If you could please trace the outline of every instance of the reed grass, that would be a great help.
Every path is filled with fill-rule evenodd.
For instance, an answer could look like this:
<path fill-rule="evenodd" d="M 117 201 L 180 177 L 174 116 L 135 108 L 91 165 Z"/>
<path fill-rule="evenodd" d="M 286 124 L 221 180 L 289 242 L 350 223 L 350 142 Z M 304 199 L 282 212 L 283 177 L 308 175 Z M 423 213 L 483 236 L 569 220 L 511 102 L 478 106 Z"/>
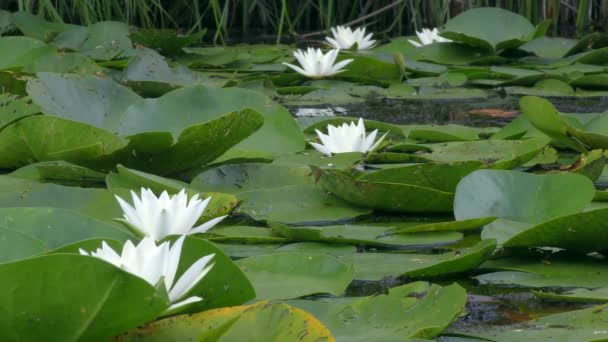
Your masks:
<path fill-rule="evenodd" d="M 0 9 L 34 13 L 50 20 L 86 24 L 107 20 L 116 20 L 147 28 L 166 28 L 177 29 L 183 32 L 194 32 L 205 27 L 212 32 L 211 39 L 216 43 L 224 43 L 228 38 L 239 39 L 248 36 L 272 35 L 279 42 L 286 37 L 293 37 L 309 32 L 328 30 L 330 27 L 359 20 L 358 24 L 367 26 L 374 31 L 387 36 L 406 35 L 425 27 L 441 26 L 450 18 L 467 9 L 482 6 L 498 6 L 523 15 L 535 24 L 547 19 L 552 19 L 551 34 L 580 36 L 591 31 L 608 29 L 608 0 L 196 0 L 192 1 L 182 0 L 0 0 Z"/>

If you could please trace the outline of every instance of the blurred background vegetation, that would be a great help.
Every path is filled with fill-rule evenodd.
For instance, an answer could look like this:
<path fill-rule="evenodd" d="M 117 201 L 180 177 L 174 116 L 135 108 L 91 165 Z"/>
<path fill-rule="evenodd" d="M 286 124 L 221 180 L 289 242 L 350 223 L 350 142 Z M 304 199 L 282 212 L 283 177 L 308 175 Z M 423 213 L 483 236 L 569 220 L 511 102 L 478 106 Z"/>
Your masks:
<path fill-rule="evenodd" d="M 417 28 L 441 26 L 448 19 L 469 8 L 483 6 L 498 6 L 518 13 L 526 17 L 535 24 L 547 19 L 553 20 L 549 34 L 572 37 L 595 31 L 605 31 L 608 27 L 608 0 L 189 0 L 0 0 L 0 9 L 12 11 L 26 11 L 51 20 L 80 24 L 87 24 L 107 20 L 115 20 L 146 28 L 173 28 L 183 33 L 193 33 L 205 28 L 209 30 L 211 39 L 216 43 L 231 40 L 241 41 L 251 39 L 259 41 L 299 37 L 303 34 L 326 30 L 334 25 L 345 24 L 356 26 L 365 25 L 380 36 L 392 36 L 412 34 Z"/>

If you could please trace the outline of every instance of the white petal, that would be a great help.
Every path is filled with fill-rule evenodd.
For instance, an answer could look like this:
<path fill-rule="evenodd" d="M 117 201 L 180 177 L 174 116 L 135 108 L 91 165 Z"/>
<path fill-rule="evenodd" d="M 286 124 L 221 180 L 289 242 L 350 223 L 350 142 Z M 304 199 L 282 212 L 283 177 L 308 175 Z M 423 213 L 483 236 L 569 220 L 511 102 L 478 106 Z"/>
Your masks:
<path fill-rule="evenodd" d="M 186 299 L 172 304 L 166 311 L 166 312 L 175 310 L 176 308 L 181 307 L 185 305 L 190 304 L 196 302 L 198 302 L 202 300 L 202 298 L 197 296 L 193 296 Z"/>
<path fill-rule="evenodd" d="M 328 156 L 330 156 L 332 155 L 332 151 L 325 146 L 317 143 L 311 142 L 308 143 L 311 145 L 320 152 Z"/>
<path fill-rule="evenodd" d="M 190 266 L 182 275 L 173 287 L 169 291 L 169 298 L 172 303 L 179 300 L 189 292 L 210 270 L 213 266 L 213 264 L 209 265 L 209 263 L 215 255 L 211 254 L 201 258 Z"/>
<path fill-rule="evenodd" d="M 377 140 L 375 144 L 368 150 L 370 151 L 374 151 L 380 144 L 384 139 L 387 136 L 388 132 L 384 134 L 381 138 Z"/>
<path fill-rule="evenodd" d="M 335 73 L 333 74 L 338 73 L 346 70 L 341 70 L 343 67 L 347 65 L 353 61 L 353 59 L 346 59 L 348 60 L 344 60 L 336 64 L 332 67 L 332 72 Z"/>
<path fill-rule="evenodd" d="M 164 270 L 165 284 L 167 291 L 172 287 L 179 264 L 180 259 L 182 251 L 183 243 L 185 239 L 183 235 L 175 241 L 171 247 L 169 251 L 165 269 Z"/>
<path fill-rule="evenodd" d="M 225 216 L 217 217 L 210 220 L 197 227 L 193 228 L 189 233 L 190 234 L 202 233 L 207 231 L 216 225 L 228 216 L 226 214 Z"/>
<path fill-rule="evenodd" d="M 287 66 L 297 72 L 305 76 L 309 77 L 313 76 L 310 73 L 299 67 L 285 62 L 281 63 Z"/>
<path fill-rule="evenodd" d="M 423 45 L 415 41 L 411 40 L 408 39 L 408 42 L 416 47 L 422 47 Z"/>

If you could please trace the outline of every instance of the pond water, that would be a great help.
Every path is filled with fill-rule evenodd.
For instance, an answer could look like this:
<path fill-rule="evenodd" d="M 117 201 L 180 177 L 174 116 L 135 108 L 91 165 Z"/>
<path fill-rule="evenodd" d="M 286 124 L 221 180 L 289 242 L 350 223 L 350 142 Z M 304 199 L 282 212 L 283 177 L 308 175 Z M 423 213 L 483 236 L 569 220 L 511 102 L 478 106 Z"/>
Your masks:
<path fill-rule="evenodd" d="M 522 96 L 510 95 L 502 95 L 497 92 L 491 92 L 486 100 L 409 100 L 369 99 L 363 103 L 338 106 L 287 106 L 295 117 L 304 123 L 310 123 L 321 120 L 329 116 L 347 115 L 353 117 L 360 117 L 395 124 L 458 124 L 477 127 L 502 127 L 520 114 L 518 101 Z M 549 97 L 551 101 L 560 112 L 580 114 L 604 112 L 608 107 L 608 96 L 598 96 L 575 99 L 568 97 Z"/>

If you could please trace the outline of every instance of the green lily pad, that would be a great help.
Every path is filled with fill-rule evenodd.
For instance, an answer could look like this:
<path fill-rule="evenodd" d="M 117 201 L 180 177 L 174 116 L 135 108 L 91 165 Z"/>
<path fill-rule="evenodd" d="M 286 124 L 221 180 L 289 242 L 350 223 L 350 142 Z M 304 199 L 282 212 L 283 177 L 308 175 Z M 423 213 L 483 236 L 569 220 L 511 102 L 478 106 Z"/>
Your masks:
<path fill-rule="evenodd" d="M 366 172 L 357 177 L 357 180 L 372 182 L 377 182 L 403 184 L 407 184 L 449 192 L 454 192 L 459 181 L 464 177 L 472 172 L 482 168 L 485 166 L 482 162 L 474 161 L 463 161 L 465 162 L 444 163 L 426 163 L 388 168 L 370 172 Z"/>
<path fill-rule="evenodd" d="M 41 241 L 33 236 L 16 231 L 1 227 L 0 228 L 0 263 L 10 262 L 28 258 L 35 255 L 43 253 L 47 250 L 45 244 Z"/>
<path fill-rule="evenodd" d="M 12 37 L 0 37 L 0 49 L 3 51 L 11 51 L 11 53 L 2 54 L 0 57 L 0 69 L 11 69 L 24 67 L 32 63 L 39 58 L 52 53 L 55 51 L 52 47 L 36 39 L 27 37 L 16 36 Z"/>
<path fill-rule="evenodd" d="M 454 212 L 456 219 L 460 220 L 490 216 L 523 222 L 538 223 L 561 216 L 577 213 L 590 203 L 595 193 L 594 187 L 591 181 L 585 176 L 573 174 L 559 174 L 537 175 L 514 171 L 490 170 L 479 170 L 465 177 L 457 186 L 454 204 Z"/>
<path fill-rule="evenodd" d="M 300 309 L 284 303 L 273 303 L 261 302 L 256 304 L 211 310 L 191 315 L 176 316 L 158 321 L 118 337 L 114 340 L 124 342 L 145 340 L 152 342 L 157 342 L 195 340 L 211 340 L 220 342 L 241 341 L 261 342 L 272 341 L 294 341 L 309 342 L 332 341 L 333 337 L 328 329 L 312 315 Z"/>
<path fill-rule="evenodd" d="M 475 128 L 452 124 L 450 125 L 432 125 L 427 128 L 423 127 L 413 129 L 408 133 L 408 138 L 420 141 L 433 142 L 465 141 L 480 140 L 480 134 L 484 130 Z"/>
<path fill-rule="evenodd" d="M 296 122 L 285 108 L 273 102 L 269 98 L 252 91 L 235 88 L 218 89 L 213 87 L 193 86 L 179 89 L 171 92 L 157 99 L 147 99 L 132 106 L 125 112 L 121 120 L 119 132 L 126 135 L 149 131 L 169 131 L 177 133 L 187 126 L 219 118 L 226 113 L 251 108 L 262 114 L 265 123 L 260 130 L 243 141 L 235 148 L 243 150 L 268 152 L 276 154 L 297 152 L 304 148 L 304 141 L 303 136 Z M 166 115 L 173 112 L 171 116 Z"/>
<path fill-rule="evenodd" d="M 546 58 L 553 58 L 557 59 L 563 57 L 577 44 L 577 40 L 558 37 L 538 37 L 520 46 L 519 49 L 532 53 L 539 57 Z"/>
<path fill-rule="evenodd" d="M 487 238 L 499 238 L 499 242 L 505 247 L 556 247 L 586 253 L 605 250 L 604 238 L 608 238 L 608 233 L 605 232 L 604 225 L 608 217 L 608 209 L 598 209 L 561 216 L 535 225 L 501 220 L 490 224 L 485 228 L 482 237 Z"/>
<path fill-rule="evenodd" d="M 43 184 L 27 180 L 23 180 L 6 176 L 0 176 L 0 207 L 12 208 L 15 207 L 48 207 L 70 209 L 85 215 L 99 219 L 103 221 L 108 221 L 120 217 L 122 212 L 112 193 L 104 189 L 70 187 L 53 184 Z"/>
<path fill-rule="evenodd" d="M 0 94 L 0 129 L 4 128 L 10 124 L 23 118 L 39 113 L 39 107 L 31 103 L 30 99 L 25 97 L 19 98 L 8 93 Z"/>
<path fill-rule="evenodd" d="M 300 167 L 303 165 L 308 165 L 326 168 L 327 167 L 344 169 L 345 168 L 349 168 L 358 163 L 363 159 L 363 154 L 359 152 L 336 153 L 331 156 L 327 156 L 315 150 L 307 150 L 303 152 L 295 154 L 286 154 L 278 156 L 274 159 L 274 164 L 282 166 L 284 165 L 294 167 Z"/>
<path fill-rule="evenodd" d="M 74 46 L 76 51 L 86 55 L 96 60 L 107 61 L 119 58 L 129 57 L 134 54 L 133 44 L 129 38 L 129 28 L 127 24 L 119 22 L 109 21 L 102 21 L 87 26 L 84 31 L 79 27 L 72 30 L 63 32 L 64 36 L 75 31 L 77 35 L 82 35 L 84 38 L 78 46 Z"/>
<path fill-rule="evenodd" d="M 47 115 L 36 115 L 27 117 L 7 127 L 0 132 L 0 149 L 2 155 L 0 159 L 0 166 L 4 168 L 17 168 L 38 161 L 49 161 L 62 160 L 98 169 L 107 169 L 113 163 L 112 154 L 127 147 L 128 141 L 104 130 L 82 123 Z"/>
<path fill-rule="evenodd" d="M 105 238 L 120 241 L 124 241 L 134 237 L 118 224 L 112 222 L 99 220 L 79 213 L 75 211 L 60 208 L 44 207 L 14 207 L 12 208 L 0 208 L 0 227 L 15 232 L 26 235 L 40 241 L 46 250 L 53 249 L 78 241 L 94 238 Z"/>
<path fill-rule="evenodd" d="M 447 43 L 425 45 L 425 46 L 418 48 L 416 52 L 419 53 L 419 58 L 422 60 L 447 65 L 463 65 L 471 63 L 487 57 L 492 56 L 491 52 L 487 51 L 483 48 L 473 48 L 464 44 L 458 43 L 453 43 L 445 42 Z M 441 73 L 445 71 L 445 69 L 439 69 L 444 66 L 442 65 L 437 68 L 430 69 L 437 74 Z M 425 68 L 427 72 L 428 74 L 429 68 Z M 406 65 L 411 64 L 406 61 Z"/>
<path fill-rule="evenodd" d="M 258 244 L 248 244 L 238 243 L 222 242 L 214 241 L 213 244 L 224 253 L 232 258 L 244 258 L 252 256 L 271 254 L 275 252 L 281 245 L 280 243 Z"/>
<path fill-rule="evenodd" d="M 45 114 L 59 116 L 63 118 L 86 123 L 95 127 L 118 133 L 118 128 L 121 114 L 130 106 L 141 100 L 141 97 L 128 88 L 121 85 L 111 80 L 85 76 L 50 73 L 37 73 L 37 77 L 28 81 L 27 90 L 34 103 L 41 107 Z"/>
<path fill-rule="evenodd" d="M 602 287 L 590 290 L 589 289 L 581 288 L 570 290 L 559 293 L 544 292 L 538 291 L 532 291 L 538 297 L 545 300 L 565 302 L 599 303 L 603 303 L 608 302 L 608 286 L 604 286 L 606 287 Z"/>
<path fill-rule="evenodd" d="M 10 22 L 25 36 L 31 37 L 46 42 L 48 42 L 60 33 L 62 32 L 77 27 L 74 25 L 70 25 L 58 22 L 52 22 L 44 20 L 42 17 L 34 15 L 25 11 L 10 14 Z"/>
<path fill-rule="evenodd" d="M 325 293 L 336 295 L 341 295 L 353 279 L 354 272 L 352 267 L 332 256 L 321 254 L 316 255 L 305 253 L 286 253 L 255 256 L 235 261 L 251 281 L 255 289 L 258 299 L 291 299 L 314 294 Z"/>
<path fill-rule="evenodd" d="M 595 74 L 593 75 L 587 75 L 573 79 L 570 83 L 571 86 L 578 87 L 586 89 L 599 89 L 603 90 L 608 89 L 608 74 Z"/>
<path fill-rule="evenodd" d="M 267 189 L 262 189 L 243 192 L 237 196 L 244 202 L 239 206 L 238 211 L 248 215 L 257 220 L 269 220 L 289 224 L 302 224 L 311 223 L 345 221 L 372 212 L 368 209 L 351 207 L 341 200 L 329 195 L 320 188 L 306 185 L 293 185 Z"/>
<path fill-rule="evenodd" d="M 545 260 L 533 259 L 522 259 L 512 258 L 489 261 L 481 265 L 481 269 L 492 270 L 498 270 L 500 272 L 488 273 L 475 277 L 481 284 L 501 286 L 515 286 L 537 288 L 586 288 L 591 289 L 603 287 L 608 285 L 608 266 L 604 263 L 585 256 L 581 257 L 566 256 L 561 258 Z"/>
<path fill-rule="evenodd" d="M 355 270 L 355 279 L 366 281 L 379 281 L 387 277 L 401 277 L 418 279 L 420 278 L 447 277 L 456 274 L 463 273 L 476 268 L 491 256 L 496 246 L 495 241 L 489 240 L 484 240 L 473 247 L 440 254 L 382 253 L 359 253 L 345 256 L 346 260 L 352 260 Z"/>
<path fill-rule="evenodd" d="M 608 148 L 608 130 L 605 123 L 608 117 L 601 116 L 589 123 L 582 129 L 574 126 L 561 116 L 549 101 L 538 97 L 526 96 L 520 100 L 520 106 L 523 112 L 534 126 L 550 137 L 559 144 L 581 152 L 587 152 L 587 149 L 603 149 Z"/>
<path fill-rule="evenodd" d="M 564 341 L 598 341 L 605 340 L 608 332 L 605 328 L 605 323 L 608 318 L 608 311 L 605 305 L 594 307 L 545 316 L 534 320 L 517 325 L 511 326 L 507 329 L 483 332 L 476 335 L 486 341 L 516 342 L 523 341 L 541 341 L 545 340 Z"/>
<path fill-rule="evenodd" d="M 195 33 L 190 35 L 179 35 L 175 30 L 161 29 L 142 29 L 140 28 L 130 33 L 130 37 L 134 43 L 139 44 L 158 51 L 165 55 L 173 55 L 181 53 L 183 48 L 188 46 L 200 40 L 206 34 L 206 29 L 202 29 Z"/>
<path fill-rule="evenodd" d="M 446 163 L 464 161 L 479 161 L 495 169 L 511 169 L 529 161 L 539 154 L 545 146 L 549 143 L 549 139 L 542 137 L 524 140 L 489 140 L 475 141 L 455 142 L 439 144 L 428 144 L 427 147 L 431 148 L 432 152 L 428 152 L 418 153 L 417 155 L 424 158 L 438 162 Z"/>
<path fill-rule="evenodd" d="M 335 336 L 337 341 L 368 341 L 372 340 L 393 341 L 403 341 L 413 339 L 431 339 L 437 336 L 442 331 L 462 313 L 466 300 L 466 291 L 456 284 L 443 287 L 422 282 L 413 283 L 389 289 L 388 294 L 380 294 L 376 296 L 334 299 L 330 298 L 312 301 L 306 300 L 289 301 L 289 303 L 310 312 L 329 328 Z"/>
<path fill-rule="evenodd" d="M 407 233 L 430 232 L 451 231 L 463 231 L 476 230 L 496 220 L 496 217 L 484 217 L 480 218 L 477 218 L 444 222 L 429 223 L 425 224 L 415 225 L 409 227 L 390 229 L 390 233 L 394 234 Z"/>
<path fill-rule="evenodd" d="M 239 226 L 215 227 L 207 232 L 205 235 L 210 241 L 224 243 L 233 243 L 254 244 L 258 243 L 263 244 L 267 244 L 287 242 L 288 240 L 279 235 L 274 233 L 271 229 L 265 227 L 247 226 Z"/>
<path fill-rule="evenodd" d="M 311 172 L 309 166 L 287 166 L 271 164 L 253 163 L 246 164 L 237 164 L 223 165 L 208 169 L 199 174 L 193 179 L 191 183 L 193 187 L 207 191 L 213 191 L 231 193 L 238 193 L 246 191 L 264 189 L 292 185 L 312 185 L 313 180 L 310 176 Z"/>
<path fill-rule="evenodd" d="M 73 340 L 106 341 L 113 336 L 129 330 L 154 319 L 168 307 L 168 298 L 145 281 L 101 260 L 91 257 L 77 255 L 55 254 L 0 265 L 0 273 L 3 280 L 0 286 L 0 302 L 3 309 L 3 319 L 0 326 L 7 341 L 30 340 L 42 340 L 50 336 L 63 341 Z"/>
<path fill-rule="evenodd" d="M 524 17 L 510 11 L 495 7 L 483 7 L 465 11 L 453 18 L 447 21 L 444 31 L 441 32 L 441 36 L 473 46 L 482 48 L 493 52 L 505 49 L 516 48 L 532 38 L 535 32 L 535 27 Z"/>
<path fill-rule="evenodd" d="M 303 226 L 291 227 L 274 222 L 270 222 L 270 227 L 278 234 L 292 241 L 321 241 L 329 243 L 340 244 L 362 245 L 382 247 L 414 248 L 433 247 L 452 243 L 456 242 L 462 238 L 462 234 L 455 232 L 427 232 L 412 234 L 392 234 L 390 228 L 378 226 L 349 224 L 325 226 Z"/>
<path fill-rule="evenodd" d="M 329 169 L 325 170 L 312 166 L 313 174 L 324 189 L 347 202 L 363 207 L 396 212 L 443 212 L 452 211 L 453 193 L 411 184 L 381 182 L 356 179 L 341 172 Z"/>
<path fill-rule="evenodd" d="M 360 78 L 367 78 L 375 80 L 395 80 L 400 79 L 401 73 L 397 65 L 393 63 L 386 62 L 376 58 L 368 56 L 356 55 L 345 55 L 341 57 L 337 59 L 353 59 L 353 62 L 349 63 L 347 67 L 345 67 L 345 71 L 339 74 L 339 78 L 347 78 L 351 77 Z"/>

